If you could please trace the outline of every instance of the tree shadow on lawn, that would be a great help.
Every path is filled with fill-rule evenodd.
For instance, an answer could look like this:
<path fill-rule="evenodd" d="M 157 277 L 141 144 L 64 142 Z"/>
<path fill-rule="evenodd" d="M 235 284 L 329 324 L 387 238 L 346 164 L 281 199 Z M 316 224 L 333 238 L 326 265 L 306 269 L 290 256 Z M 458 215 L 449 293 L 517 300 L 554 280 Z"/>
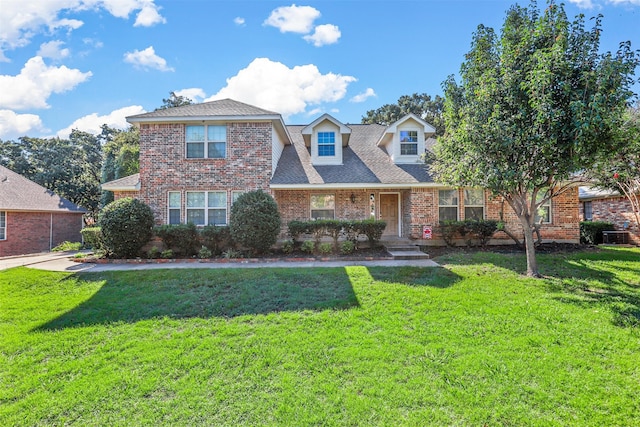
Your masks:
<path fill-rule="evenodd" d="M 614 313 L 613 323 L 618 326 L 640 327 L 640 267 L 636 268 L 640 263 L 640 257 L 637 251 L 618 248 L 614 250 L 601 248 L 594 250 L 538 254 L 539 270 L 546 278 L 541 282 L 548 292 L 561 294 L 554 298 L 560 301 L 577 305 L 587 308 L 596 305 L 606 306 Z M 437 261 L 444 264 L 455 265 L 474 265 L 486 263 L 520 274 L 526 273 L 526 258 L 524 254 L 512 253 L 496 253 L 488 251 L 448 255 Z"/>
<path fill-rule="evenodd" d="M 97 283 L 100 287 L 98 291 L 85 301 L 59 317 L 37 328 L 39 330 L 57 330 L 70 327 L 119 322 L 133 323 L 142 320 L 166 317 L 175 319 L 220 317 L 229 318 L 237 316 L 308 310 L 342 310 L 360 306 L 352 285 L 360 277 L 372 277 L 365 267 L 346 267 L 348 268 L 284 269 L 271 268 L 261 269 L 220 269 L 162 270 L 92 273 L 81 273 L 76 276 L 85 281 Z M 423 285 L 432 280 L 428 277 L 440 277 L 438 287 L 454 281 L 456 276 L 443 269 L 437 269 L 445 272 L 434 276 L 429 272 L 400 275 L 409 284 Z M 373 274 L 388 279 L 390 272 Z"/>

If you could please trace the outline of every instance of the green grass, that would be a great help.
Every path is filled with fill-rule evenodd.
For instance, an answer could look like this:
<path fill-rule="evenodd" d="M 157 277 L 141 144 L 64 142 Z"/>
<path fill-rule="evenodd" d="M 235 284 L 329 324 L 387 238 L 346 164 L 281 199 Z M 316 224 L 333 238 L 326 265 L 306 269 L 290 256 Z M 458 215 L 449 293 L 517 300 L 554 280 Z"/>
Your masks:
<path fill-rule="evenodd" d="M 640 425 L 640 249 L 621 249 L 540 256 L 541 270 L 549 278 L 537 280 L 524 277 L 525 261 L 522 256 L 485 253 L 440 258 L 445 268 L 387 268 L 164 270 L 70 275 L 19 268 L 0 272 L 0 425 L 297 425 L 558 425 Z"/>

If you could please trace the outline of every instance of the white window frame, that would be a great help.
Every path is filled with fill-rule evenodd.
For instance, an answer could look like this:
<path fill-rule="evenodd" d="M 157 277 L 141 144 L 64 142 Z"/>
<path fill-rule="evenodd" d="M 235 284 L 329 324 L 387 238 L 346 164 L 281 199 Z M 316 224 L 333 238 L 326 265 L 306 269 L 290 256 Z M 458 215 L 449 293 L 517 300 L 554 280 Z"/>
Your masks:
<path fill-rule="evenodd" d="M 586 201 L 584 202 L 583 203 L 583 212 L 584 220 L 587 221 L 592 221 L 593 219 L 593 206 L 592 201 Z M 587 213 L 587 206 L 589 206 L 588 212 L 588 216 Z"/>
<path fill-rule="evenodd" d="M 459 220 L 460 216 L 460 211 L 459 207 L 460 197 L 458 189 L 438 189 L 438 218 L 439 222 L 445 219 L 441 219 L 440 208 L 456 208 L 456 218 L 453 220 Z M 444 191 L 451 191 L 455 193 L 457 202 L 456 204 L 447 205 L 441 204 L 443 199 L 440 193 Z"/>
<path fill-rule="evenodd" d="M 319 131 L 317 134 L 317 143 L 318 157 L 336 157 L 336 132 L 332 131 Z M 334 141 L 330 142 L 321 142 L 321 136 L 322 134 L 332 135 Z M 333 147 L 333 154 L 321 154 L 320 147 Z"/>
<path fill-rule="evenodd" d="M 321 219 L 335 219 L 335 203 L 336 199 L 334 193 L 319 193 L 317 194 L 311 194 L 309 199 L 310 213 L 310 217 L 312 220 Z M 332 209 L 326 208 L 314 208 L 313 198 L 316 197 L 320 198 L 330 196 L 332 197 L 333 204 L 332 211 L 333 209 L 333 214 L 331 218 L 319 217 L 321 218 L 314 218 L 313 211 L 328 211 Z"/>
<path fill-rule="evenodd" d="M 231 205 L 233 205 L 241 195 L 246 193 L 248 191 L 238 190 L 233 190 L 231 196 Z"/>
<path fill-rule="evenodd" d="M 167 196 L 167 224 L 171 225 L 176 224 L 182 224 L 182 195 L 181 191 L 168 191 Z M 179 198 L 178 206 L 172 206 L 171 201 L 171 194 L 178 194 Z M 178 210 L 178 216 L 179 220 L 178 223 L 171 223 L 171 212 Z"/>
<path fill-rule="evenodd" d="M 0 241 L 2 241 L 7 240 L 6 225 L 6 220 L 7 214 L 6 216 L 6 211 L 0 211 Z"/>
<path fill-rule="evenodd" d="M 484 220 L 486 211 L 485 206 L 485 194 L 484 189 L 472 188 L 467 188 L 463 190 L 464 210 L 464 219 L 471 219 L 471 217 L 467 215 L 467 208 L 482 208 L 482 214 L 480 220 Z M 478 205 L 479 204 L 474 204 L 468 203 L 468 191 L 481 192 L 482 198 L 482 204 Z"/>
<path fill-rule="evenodd" d="M 400 156 L 417 156 L 419 148 L 418 146 L 419 140 L 419 131 L 412 129 L 405 129 L 399 130 L 400 152 Z M 403 146 L 414 146 L 416 153 L 403 153 Z M 414 136 L 410 133 L 415 133 L 415 140 L 407 141 L 403 141 L 403 134 L 404 132 L 408 138 L 412 138 Z"/>
<path fill-rule="evenodd" d="M 534 223 L 539 225 L 540 221 L 540 217 L 541 218 L 538 213 L 539 210 L 544 210 L 548 213 L 543 216 L 547 217 L 548 215 L 548 220 L 544 220 L 540 223 L 544 224 L 551 224 L 553 220 L 552 213 L 552 199 L 550 199 L 546 201 L 546 202 L 539 206 L 538 211 L 536 211 L 534 218 Z"/>
<path fill-rule="evenodd" d="M 189 211 L 199 210 L 203 210 L 204 214 L 204 224 L 196 224 L 197 226 L 216 225 L 222 226 L 224 225 L 228 225 L 228 208 L 227 191 L 203 190 L 200 191 L 187 191 L 185 196 L 186 204 L 185 211 L 186 209 L 185 221 L 188 221 L 189 217 Z M 225 220 L 224 224 L 209 224 L 209 212 L 215 210 L 224 210 L 225 214 L 224 215 Z M 189 207 L 188 205 L 189 195 L 196 193 L 204 193 L 204 206 L 199 206 Z M 224 198 L 225 204 L 224 208 L 220 207 L 213 207 L 209 206 L 209 199 L 211 194 L 224 194 Z"/>
<path fill-rule="evenodd" d="M 192 125 L 185 125 L 185 158 L 190 159 L 223 159 L 227 158 L 227 132 L 226 125 Z M 203 127 L 204 131 L 204 136 L 202 141 L 188 141 L 188 127 Z M 209 152 L 209 143 L 224 143 L 224 152 L 222 157 L 210 157 Z M 201 142 L 204 146 L 203 153 L 203 157 L 188 157 L 188 145 L 191 144 L 196 144 L 196 143 L 200 144 Z M 209 139 L 209 128 L 213 128 L 211 127 L 215 127 L 224 129 L 224 139 Z"/>

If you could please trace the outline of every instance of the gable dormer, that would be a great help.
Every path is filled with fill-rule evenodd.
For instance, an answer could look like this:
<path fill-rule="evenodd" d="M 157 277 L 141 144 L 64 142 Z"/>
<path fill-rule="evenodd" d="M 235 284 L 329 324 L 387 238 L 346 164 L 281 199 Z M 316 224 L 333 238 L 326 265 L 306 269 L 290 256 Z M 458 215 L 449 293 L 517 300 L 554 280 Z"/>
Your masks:
<path fill-rule="evenodd" d="M 328 114 L 324 114 L 307 126 L 301 130 L 306 146 L 310 148 L 312 165 L 337 165 L 342 164 L 343 160 L 342 149 L 348 145 L 351 129 Z"/>
<path fill-rule="evenodd" d="M 385 131 L 377 145 L 385 148 L 394 163 L 398 164 L 415 163 L 422 161 L 421 156 L 425 151 L 425 140 L 436 134 L 435 128 L 414 114 L 410 113 L 389 126 Z"/>

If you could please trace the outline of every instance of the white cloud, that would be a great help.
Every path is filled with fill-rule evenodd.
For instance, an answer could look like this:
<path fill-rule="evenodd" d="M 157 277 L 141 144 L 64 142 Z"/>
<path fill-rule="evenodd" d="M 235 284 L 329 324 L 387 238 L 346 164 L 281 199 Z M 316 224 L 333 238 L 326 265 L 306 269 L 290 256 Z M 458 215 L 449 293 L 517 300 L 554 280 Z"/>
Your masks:
<path fill-rule="evenodd" d="M 297 6 L 293 4 L 290 6 L 279 7 L 273 10 L 268 18 L 264 21 L 264 25 L 272 26 L 279 29 L 281 33 L 290 32 L 303 34 L 307 34 L 312 31 L 314 21 L 321 16 L 320 12 L 316 9 L 310 6 Z"/>
<path fill-rule="evenodd" d="M 594 4 L 593 4 L 592 0 L 569 0 L 570 3 L 576 4 L 579 8 L 584 9 L 590 9 L 594 8 Z"/>
<path fill-rule="evenodd" d="M 315 47 L 320 47 L 324 45 L 333 44 L 337 42 L 341 36 L 341 32 L 337 26 L 330 24 L 326 24 L 322 25 L 315 26 L 315 32 L 311 35 L 307 35 L 303 37 L 306 41 L 313 43 Z"/>
<path fill-rule="evenodd" d="M 17 114 L 13 111 L 9 110 L 0 110 L 0 139 L 11 140 L 29 134 L 29 133 L 45 131 L 41 120 L 39 116 L 32 114 Z"/>
<path fill-rule="evenodd" d="M 142 51 L 135 50 L 132 52 L 125 53 L 124 58 L 124 62 L 134 65 L 134 67 L 146 70 L 150 69 L 154 69 L 165 72 L 175 70 L 172 68 L 167 66 L 166 60 L 155 54 L 154 46 L 150 46 Z"/>
<path fill-rule="evenodd" d="M 0 108 L 20 109 L 37 108 L 48 108 L 47 100 L 52 93 L 61 93 L 72 89 L 92 76 L 91 71 L 84 73 L 76 69 L 70 69 L 65 66 L 55 67 L 46 65 L 39 55 L 28 60 L 18 76 L 0 75 Z"/>
<path fill-rule="evenodd" d="M 350 102 L 356 103 L 360 103 L 371 97 L 375 97 L 377 96 L 375 92 L 372 88 L 367 88 L 364 92 L 356 95 L 350 99 Z"/>
<path fill-rule="evenodd" d="M 241 17 L 236 17 L 233 22 L 237 25 L 240 26 L 244 26 L 245 24 L 245 19 Z"/>
<path fill-rule="evenodd" d="M 74 30 L 84 25 L 83 21 L 69 17 L 73 14 L 85 11 L 93 11 L 106 10 L 112 15 L 119 18 L 127 19 L 132 12 L 139 10 L 134 26 L 147 26 L 167 22 L 159 13 L 159 7 L 155 5 L 154 0 L 16 0 L 3 0 L 0 15 L 0 61 L 8 61 L 3 52 L 28 45 L 34 36 L 44 33 L 52 33 L 61 29 Z"/>
<path fill-rule="evenodd" d="M 608 3 L 611 3 L 615 5 L 625 5 L 627 4 L 632 5 L 636 5 L 640 6 L 640 0 L 607 0 Z"/>
<path fill-rule="evenodd" d="M 239 71 L 237 75 L 227 79 L 227 86 L 205 101 L 219 99 L 230 98 L 266 109 L 281 113 L 284 117 L 303 112 L 308 106 L 337 101 L 345 96 L 349 83 L 356 81 L 355 77 L 331 73 L 321 74 L 317 67 L 312 64 L 297 66 L 290 68 L 279 62 L 272 61 L 267 58 L 255 58 L 246 68 Z"/>
<path fill-rule="evenodd" d="M 203 89 L 199 88 L 188 88 L 186 89 L 178 90 L 173 92 L 178 96 L 186 97 L 190 99 L 195 102 L 199 102 L 207 96 Z"/>
<path fill-rule="evenodd" d="M 122 129 L 126 129 L 130 126 L 126 121 L 126 117 L 146 112 L 142 106 L 134 105 L 115 110 L 108 114 L 100 116 L 96 113 L 91 114 L 80 118 L 76 120 L 69 126 L 57 132 L 56 135 L 61 138 L 68 138 L 72 130 L 76 129 L 96 135 L 101 133 L 101 126 L 105 124 L 113 128 Z"/>
<path fill-rule="evenodd" d="M 36 55 L 46 58 L 57 59 L 61 59 L 69 56 L 70 52 L 68 48 L 60 48 L 65 43 L 59 40 L 42 43 L 39 50 Z"/>

